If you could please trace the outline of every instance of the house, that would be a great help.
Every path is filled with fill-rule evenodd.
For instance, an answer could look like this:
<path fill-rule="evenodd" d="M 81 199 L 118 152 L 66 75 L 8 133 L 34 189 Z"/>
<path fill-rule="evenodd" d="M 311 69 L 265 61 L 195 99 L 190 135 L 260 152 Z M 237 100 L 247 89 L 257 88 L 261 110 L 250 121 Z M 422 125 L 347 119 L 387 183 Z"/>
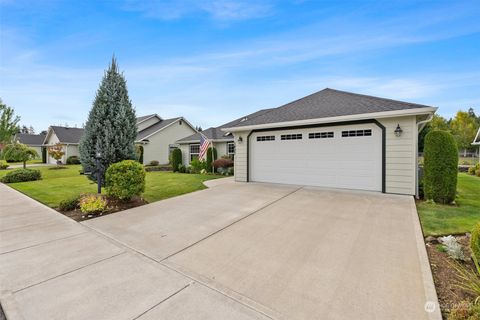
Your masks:
<path fill-rule="evenodd" d="M 260 115 L 268 111 L 270 109 L 264 109 L 227 123 L 218 127 L 212 127 L 202 131 L 201 133 L 197 132 L 191 135 L 177 141 L 178 146 L 179 145 L 182 152 L 182 163 L 185 165 L 189 165 L 190 161 L 198 157 L 200 150 L 200 137 L 202 133 L 208 140 L 210 140 L 217 151 L 217 157 L 228 156 L 233 160 L 235 155 L 235 147 L 234 138 L 231 133 L 222 131 L 223 128 L 231 127 L 236 125 L 247 119 Z"/>
<path fill-rule="evenodd" d="M 227 126 L 221 130 L 233 134 L 236 148 L 235 161 L 235 181 L 247 182 L 251 181 L 375 191 L 399 194 L 416 195 L 418 191 L 417 174 L 417 155 L 418 133 L 431 118 L 437 108 L 429 106 L 358 94 L 326 88 L 318 92 L 279 107 L 231 126 Z"/>
<path fill-rule="evenodd" d="M 478 151 L 479 160 L 480 158 L 480 128 L 479 128 L 473 142 L 472 141 L 472 145 L 477 146 L 478 146 L 479 150 Z"/>
<path fill-rule="evenodd" d="M 143 163 L 147 164 L 151 161 L 155 160 L 162 164 L 168 164 L 171 151 L 179 145 L 174 142 L 184 137 L 197 133 L 196 129 L 184 118 L 180 117 L 169 119 L 163 119 L 156 114 L 153 114 L 137 118 L 138 135 L 136 143 L 142 146 L 143 150 Z"/>
<path fill-rule="evenodd" d="M 146 164 L 154 160 L 158 161 L 162 164 L 167 164 L 169 161 L 169 155 L 172 149 L 178 146 L 175 141 L 183 137 L 191 135 L 197 132 L 193 126 L 188 121 L 182 117 L 167 119 L 163 119 L 156 114 L 152 114 L 137 118 L 137 127 L 138 133 L 135 143 L 143 148 L 143 163 Z M 84 128 L 75 128 L 56 126 L 51 126 L 48 131 L 44 141 L 46 147 L 60 143 L 65 146 L 65 154 L 61 160 L 64 164 L 67 158 L 72 155 L 79 156 L 79 151 L 78 146 L 81 138 L 84 132 Z M 56 160 L 48 156 L 47 163 L 55 164 Z"/>
<path fill-rule="evenodd" d="M 54 145 L 58 143 L 62 144 L 65 154 L 60 160 L 62 163 L 66 163 L 67 158 L 70 156 L 79 156 L 79 151 L 78 146 L 81 138 L 84 132 L 84 128 L 80 128 L 57 126 L 50 126 L 43 142 L 43 145 L 47 148 Z M 56 160 L 47 154 L 46 159 L 46 163 L 52 164 L 56 164 Z"/>
<path fill-rule="evenodd" d="M 38 158 L 42 158 L 43 146 L 43 142 L 45 138 L 45 133 L 37 134 L 18 133 L 14 136 L 14 140 L 26 145 L 33 149 L 37 152 L 38 156 Z"/>

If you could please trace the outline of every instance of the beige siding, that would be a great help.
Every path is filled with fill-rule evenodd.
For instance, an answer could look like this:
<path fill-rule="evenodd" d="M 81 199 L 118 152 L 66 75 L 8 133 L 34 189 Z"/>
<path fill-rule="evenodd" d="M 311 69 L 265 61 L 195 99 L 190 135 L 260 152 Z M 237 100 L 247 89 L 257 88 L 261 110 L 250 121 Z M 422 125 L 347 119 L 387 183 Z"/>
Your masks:
<path fill-rule="evenodd" d="M 169 145 L 174 145 L 176 141 L 190 135 L 194 134 L 196 131 L 183 121 L 181 125 L 178 121 L 177 121 L 161 130 L 153 135 L 147 138 L 149 141 L 149 143 L 144 145 L 144 163 L 147 164 L 151 161 L 155 160 L 160 162 L 160 164 L 168 164 L 169 160 Z"/>
<path fill-rule="evenodd" d="M 63 150 L 65 153 L 61 160 L 62 163 L 65 164 L 68 157 L 74 155 L 79 156 L 79 152 L 78 145 L 63 145 Z M 46 142 L 47 148 L 47 163 L 50 164 L 56 164 L 56 160 L 49 155 L 48 154 L 48 146 L 52 146 L 58 143 L 59 139 L 58 138 L 54 132 L 53 131 Z M 40 155 L 41 157 L 41 152 Z"/>
<path fill-rule="evenodd" d="M 235 177 L 235 181 L 243 182 L 247 182 L 247 137 L 249 133 L 248 131 L 244 132 L 238 132 L 234 134 L 235 148 L 236 146 L 235 161 L 234 171 Z M 242 142 L 238 142 L 239 137 L 241 137 L 243 141 Z"/>
<path fill-rule="evenodd" d="M 417 129 L 415 116 L 402 117 L 383 119 L 377 119 L 381 124 L 385 126 L 386 130 L 386 193 L 392 193 L 414 195 L 416 190 L 415 182 L 416 168 L 416 149 Z M 400 137 L 395 136 L 394 131 L 398 123 L 403 131 Z"/>
<path fill-rule="evenodd" d="M 180 147 L 180 149 L 182 153 L 182 164 L 186 166 L 188 166 L 190 161 L 188 160 L 190 159 L 189 154 L 189 144 L 181 144 Z"/>
<path fill-rule="evenodd" d="M 138 124 L 137 125 L 137 131 L 139 132 L 147 128 L 160 121 L 157 117 L 153 117 L 149 119 L 142 122 Z"/>

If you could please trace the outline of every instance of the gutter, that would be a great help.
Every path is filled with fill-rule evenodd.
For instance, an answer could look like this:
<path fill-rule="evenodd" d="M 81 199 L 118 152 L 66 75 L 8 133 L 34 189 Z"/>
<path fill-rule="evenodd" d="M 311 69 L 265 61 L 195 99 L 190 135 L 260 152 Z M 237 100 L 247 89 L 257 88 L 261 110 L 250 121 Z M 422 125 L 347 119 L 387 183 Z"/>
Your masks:
<path fill-rule="evenodd" d="M 419 170 L 418 159 L 418 139 L 419 133 L 423 130 L 427 123 L 431 121 L 433 118 L 434 113 L 430 114 L 426 120 L 420 121 L 416 123 L 417 127 L 416 143 L 415 158 L 415 168 L 416 166 L 415 174 L 415 178 L 416 194 L 415 192 L 416 199 L 419 199 L 419 179 L 418 174 Z"/>

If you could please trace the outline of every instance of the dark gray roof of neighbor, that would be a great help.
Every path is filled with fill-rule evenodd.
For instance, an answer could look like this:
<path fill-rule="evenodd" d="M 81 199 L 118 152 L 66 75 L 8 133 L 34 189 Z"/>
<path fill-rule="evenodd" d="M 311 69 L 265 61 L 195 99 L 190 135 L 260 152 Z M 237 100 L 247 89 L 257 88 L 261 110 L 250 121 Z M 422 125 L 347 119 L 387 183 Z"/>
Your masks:
<path fill-rule="evenodd" d="M 45 134 L 31 134 L 19 133 L 15 135 L 16 140 L 23 144 L 31 146 L 39 146 L 43 145 L 44 140 L 46 136 Z"/>
<path fill-rule="evenodd" d="M 264 109 L 242 117 L 222 125 L 218 127 L 211 127 L 207 129 L 202 131 L 202 133 L 207 139 L 214 140 L 218 140 L 233 141 L 233 135 L 229 133 L 222 131 L 222 128 L 227 128 L 232 127 L 239 123 L 248 119 L 252 119 L 267 112 L 272 109 Z M 200 133 L 195 133 L 195 134 L 181 139 L 176 142 L 200 141 Z"/>
<path fill-rule="evenodd" d="M 137 136 L 136 141 L 140 141 L 144 139 L 153 133 L 180 119 L 182 119 L 182 117 L 178 117 L 176 118 L 168 119 L 164 119 L 154 124 L 139 132 L 138 132 Z"/>
<path fill-rule="evenodd" d="M 148 115 L 142 116 L 136 118 L 136 122 L 138 123 L 151 117 L 156 116 L 156 114 L 152 114 Z"/>
<path fill-rule="evenodd" d="M 404 110 L 406 109 L 425 108 L 430 106 L 423 105 L 405 102 L 353 93 L 326 88 L 318 92 L 276 108 L 271 109 L 267 112 L 263 114 L 234 125 L 236 127 L 301 120 L 342 116 L 379 112 Z"/>
<path fill-rule="evenodd" d="M 65 127 L 59 126 L 51 126 L 51 128 L 61 143 L 79 143 L 82 136 L 84 132 L 84 129 L 82 128 Z"/>

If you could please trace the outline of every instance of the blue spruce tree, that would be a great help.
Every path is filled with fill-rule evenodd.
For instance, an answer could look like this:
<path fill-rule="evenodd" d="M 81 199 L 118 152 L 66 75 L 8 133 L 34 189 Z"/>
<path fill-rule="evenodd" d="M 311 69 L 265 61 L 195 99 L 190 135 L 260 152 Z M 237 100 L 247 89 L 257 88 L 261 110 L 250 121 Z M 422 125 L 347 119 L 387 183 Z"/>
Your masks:
<path fill-rule="evenodd" d="M 96 164 L 96 157 L 97 153 L 101 154 L 100 164 L 102 169 L 101 181 L 104 181 L 104 173 L 110 164 L 129 159 L 136 159 L 135 144 L 135 139 L 137 134 L 136 119 L 135 111 L 129 98 L 125 79 L 122 73 L 119 72 L 117 63 L 114 56 L 109 68 L 105 73 L 95 98 L 85 126 L 85 132 L 80 142 L 79 148 L 80 152 L 80 159 L 85 172 L 92 172 L 91 178 L 97 181 L 98 175 Z"/>

